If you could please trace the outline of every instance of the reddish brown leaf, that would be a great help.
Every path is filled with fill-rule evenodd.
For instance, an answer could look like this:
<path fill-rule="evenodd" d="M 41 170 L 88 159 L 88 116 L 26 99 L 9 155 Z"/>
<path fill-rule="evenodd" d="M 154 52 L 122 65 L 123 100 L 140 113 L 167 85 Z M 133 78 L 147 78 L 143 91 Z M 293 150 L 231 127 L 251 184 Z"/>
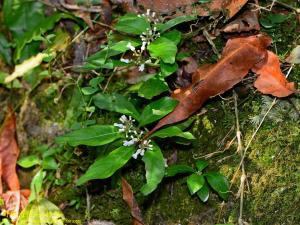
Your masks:
<path fill-rule="evenodd" d="M 13 110 L 9 108 L 7 115 L 0 131 L 0 176 L 7 185 L 10 191 L 15 191 L 20 190 L 20 186 L 18 177 L 16 171 L 16 165 L 17 159 L 19 155 L 19 149 L 15 138 L 16 132 L 16 121 L 15 116 Z M 0 194 L 4 193 L 3 192 L 3 185 L 1 181 L 0 186 Z"/>
<path fill-rule="evenodd" d="M 136 1 L 137 7 L 134 7 L 134 0 L 117 0 L 118 3 L 122 3 L 126 4 L 126 9 L 130 11 L 136 12 L 140 8 L 145 10 L 150 9 L 155 12 L 159 14 L 166 14 L 170 15 L 174 14 L 173 16 L 197 14 L 199 16 L 208 16 L 214 13 L 219 13 L 223 11 L 225 12 L 227 18 L 231 18 L 246 4 L 248 0 L 212 0 L 211 2 L 198 4 L 198 0 L 183 0 L 179 1 L 159 0 L 142 0 Z"/>
<path fill-rule="evenodd" d="M 248 0 L 229 0 L 225 1 L 221 0 L 219 1 L 225 2 L 224 5 L 226 7 L 224 7 L 227 11 L 227 18 L 231 18 L 246 4 Z"/>
<path fill-rule="evenodd" d="M 292 94 L 296 92 L 294 83 L 292 82 L 288 83 L 283 73 L 281 72 L 279 59 L 278 59 L 277 55 L 270 51 L 268 51 L 267 59 L 265 61 L 258 64 L 252 69 L 252 71 L 259 75 L 257 80 L 255 81 L 254 85 L 258 90 L 264 94 L 270 94 L 277 97 L 285 97 Z"/>
<path fill-rule="evenodd" d="M 222 31 L 228 33 L 233 33 L 238 32 L 238 33 L 242 32 L 255 31 L 259 31 L 260 29 L 260 27 L 258 19 L 258 12 L 254 11 L 247 11 L 244 13 L 239 17 L 235 20 L 230 23 L 223 28 Z"/>
<path fill-rule="evenodd" d="M 3 199 L 5 204 L 4 206 L 8 216 L 12 219 L 13 223 L 17 220 L 19 213 L 27 204 L 30 191 L 28 190 L 20 190 L 20 185 L 18 177 L 16 171 L 16 165 L 17 159 L 19 155 L 19 148 L 15 137 L 16 133 L 16 121 L 15 116 L 13 110 L 9 107 L 5 120 L 0 131 L 0 187 L 0 195 Z M 3 193 L 3 185 L 2 181 L 5 182 L 9 191 Z"/>
<path fill-rule="evenodd" d="M 265 59 L 267 54 L 266 47 L 271 44 L 271 39 L 269 37 L 262 35 L 257 35 L 244 38 L 238 38 L 229 40 L 223 50 L 222 57 L 219 62 L 213 65 L 206 65 L 198 69 L 196 73 L 193 76 L 192 85 L 184 89 L 178 89 L 173 92 L 173 97 L 179 100 L 179 103 L 173 112 L 172 112 L 162 119 L 159 122 L 150 132 L 149 135 L 163 126 L 181 121 L 187 118 L 199 109 L 200 109 L 203 103 L 209 98 L 223 93 L 227 90 L 231 89 L 234 85 L 238 83 L 247 75 L 249 70 L 254 67 L 254 65 Z"/>
<path fill-rule="evenodd" d="M 133 218 L 133 225 L 144 225 L 141 212 L 137 203 L 134 197 L 133 193 L 132 188 L 128 182 L 123 178 L 122 179 L 122 185 L 123 199 L 127 204 L 129 207 L 131 211 L 131 214 Z"/>

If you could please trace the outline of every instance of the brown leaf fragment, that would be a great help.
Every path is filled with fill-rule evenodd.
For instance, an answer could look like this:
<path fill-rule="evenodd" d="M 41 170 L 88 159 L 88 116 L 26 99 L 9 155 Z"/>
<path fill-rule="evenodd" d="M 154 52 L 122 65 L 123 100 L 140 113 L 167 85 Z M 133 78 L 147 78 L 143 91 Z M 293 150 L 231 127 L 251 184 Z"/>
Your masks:
<path fill-rule="evenodd" d="M 184 120 L 201 108 L 203 104 L 207 99 L 223 93 L 231 88 L 238 83 L 247 75 L 249 70 L 254 67 L 254 65 L 264 60 L 267 54 L 266 47 L 271 44 L 271 40 L 268 36 L 262 35 L 257 35 L 244 38 L 238 38 L 229 40 L 224 48 L 221 59 L 216 64 L 210 65 L 206 65 L 203 67 L 198 69 L 193 76 L 192 81 L 192 85 L 186 88 L 174 90 L 173 97 L 179 101 L 179 103 L 173 112 L 172 112 L 158 122 L 158 124 L 150 131 L 148 135 L 152 134 L 153 132 L 166 125 L 175 123 Z"/>
<path fill-rule="evenodd" d="M 134 197 L 132 188 L 130 184 L 123 178 L 122 179 L 122 185 L 123 199 L 127 204 L 129 207 L 131 211 L 131 214 L 133 218 L 133 225 L 144 225 L 142 215 L 138 205 Z"/>
<path fill-rule="evenodd" d="M 11 219 L 14 223 L 17 219 L 20 211 L 27 205 L 30 192 L 29 190 L 20 190 L 20 185 L 18 177 L 16 171 L 16 167 L 17 159 L 19 155 L 19 148 L 17 144 L 16 137 L 16 120 L 15 115 L 11 107 L 8 107 L 8 111 L 5 119 L 0 131 L 0 192 L 0 196 L 4 201 L 4 208 L 6 213 Z M 6 184 L 9 190 L 3 193 L 3 180 Z"/>
<path fill-rule="evenodd" d="M 222 31 L 226 33 L 237 33 L 253 31 L 259 31 L 260 29 L 260 27 L 258 19 L 258 13 L 255 11 L 246 11 L 239 17 L 235 20 L 230 23 L 223 28 Z"/>
<path fill-rule="evenodd" d="M 125 10 L 132 12 L 136 12 L 140 9 L 145 10 L 149 9 L 155 12 L 160 15 L 173 15 L 173 17 L 184 15 L 192 15 L 190 14 L 201 16 L 207 16 L 224 11 L 225 12 L 227 20 L 233 16 L 246 4 L 248 0 L 213 0 L 208 3 L 199 3 L 198 5 L 198 0 L 183 0 L 179 1 L 159 0 L 139 0 L 135 1 L 131 0 L 115 0 L 116 3 L 122 4 L 126 4 Z"/>
<path fill-rule="evenodd" d="M 232 18 L 236 13 L 240 11 L 240 9 L 249 1 L 247 0 L 226 0 L 228 1 L 221 0 L 223 3 L 224 1 L 224 3 L 223 7 L 225 8 L 227 12 L 226 13 L 227 19 Z"/>
<path fill-rule="evenodd" d="M 292 94 L 296 92 L 295 85 L 293 82 L 288 82 L 285 77 L 280 68 L 280 63 L 277 55 L 270 51 L 268 51 L 267 59 L 264 61 L 256 65 L 255 66 L 252 70 L 254 72 L 259 75 L 257 79 L 254 83 L 254 85 L 258 90 L 264 94 L 270 94 L 277 97 L 285 97 Z"/>
<path fill-rule="evenodd" d="M 0 133 L 0 175 L 1 179 L 0 186 L 0 194 L 4 193 L 3 192 L 3 188 L 2 179 L 6 183 L 9 190 L 14 191 L 20 190 L 20 186 L 18 177 L 16 171 L 16 167 L 17 159 L 19 155 L 19 148 L 17 144 L 15 136 L 16 136 L 16 121 L 15 116 L 13 110 L 9 107 L 5 120 L 1 128 Z"/>

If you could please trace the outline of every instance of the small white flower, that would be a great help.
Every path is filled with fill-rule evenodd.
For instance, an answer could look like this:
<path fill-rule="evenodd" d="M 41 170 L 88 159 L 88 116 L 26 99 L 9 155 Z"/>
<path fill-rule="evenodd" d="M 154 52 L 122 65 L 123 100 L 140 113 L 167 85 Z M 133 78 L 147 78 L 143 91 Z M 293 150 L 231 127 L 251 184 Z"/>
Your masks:
<path fill-rule="evenodd" d="M 131 60 L 127 59 L 121 58 L 120 61 L 128 64 L 130 61 Z"/>
<path fill-rule="evenodd" d="M 124 115 L 123 115 L 118 119 L 123 123 L 124 123 L 128 121 L 127 117 Z"/>
<path fill-rule="evenodd" d="M 112 124 L 116 127 L 121 128 L 122 129 L 126 127 L 122 124 L 116 123 Z"/>
<path fill-rule="evenodd" d="M 132 42 L 128 42 L 127 46 L 125 46 L 131 50 L 131 51 L 135 51 L 135 47 L 130 43 Z"/>
<path fill-rule="evenodd" d="M 145 64 L 141 64 L 139 67 L 139 71 L 143 72 L 145 68 Z"/>
<path fill-rule="evenodd" d="M 119 129 L 119 132 L 125 132 L 125 130 L 126 129 L 123 128 Z"/>
<path fill-rule="evenodd" d="M 143 156 L 144 156 L 145 150 L 143 150 L 145 149 L 141 150 L 140 155 Z"/>
<path fill-rule="evenodd" d="M 139 149 L 131 156 L 135 159 L 137 159 L 138 155 L 141 153 L 141 149 Z"/>
<path fill-rule="evenodd" d="M 156 13 L 154 11 L 152 14 L 152 17 L 155 17 L 156 15 Z"/>
<path fill-rule="evenodd" d="M 130 141 L 125 140 L 124 142 L 123 140 L 123 146 L 131 146 L 135 144 L 134 140 L 128 140 Z"/>
<path fill-rule="evenodd" d="M 166 169 L 168 167 L 167 160 L 168 159 L 164 158 L 164 163 L 166 165 L 164 165 Z"/>
<path fill-rule="evenodd" d="M 147 42 L 142 41 L 144 42 L 142 42 L 141 51 L 144 51 L 146 46 Z"/>
<path fill-rule="evenodd" d="M 149 16 L 150 16 L 150 9 L 147 9 L 146 15 Z"/>

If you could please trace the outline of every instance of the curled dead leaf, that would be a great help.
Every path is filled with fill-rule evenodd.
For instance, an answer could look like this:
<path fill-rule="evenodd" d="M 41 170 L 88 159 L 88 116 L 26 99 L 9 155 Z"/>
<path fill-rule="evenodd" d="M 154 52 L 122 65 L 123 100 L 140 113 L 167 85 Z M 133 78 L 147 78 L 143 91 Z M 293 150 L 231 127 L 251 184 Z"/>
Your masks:
<path fill-rule="evenodd" d="M 0 133 L 0 189 L 0 195 L 4 201 L 4 208 L 8 215 L 14 223 L 17 219 L 20 211 L 27 205 L 30 192 L 29 190 L 24 190 L 20 191 L 20 185 L 18 177 L 16 171 L 16 167 L 17 159 L 19 155 L 19 148 L 17 144 L 16 137 L 16 120 L 15 115 L 11 107 L 9 107 L 5 120 L 1 128 Z M 8 190 L 7 192 L 3 193 L 3 185 L 2 180 L 6 183 Z"/>
<path fill-rule="evenodd" d="M 268 54 L 266 60 L 260 63 L 259 63 L 253 67 L 252 71 L 259 75 L 257 79 L 254 83 L 254 85 L 261 93 L 266 94 L 270 94 L 277 97 L 285 97 L 292 94 L 296 92 L 295 86 L 293 82 L 287 82 L 287 81 L 284 75 L 281 71 L 280 67 L 280 63 L 277 55 L 270 51 L 268 51 Z"/>
<path fill-rule="evenodd" d="M 260 25 L 258 19 L 258 12 L 256 11 L 246 11 L 239 17 L 235 20 L 230 23 L 223 28 L 222 31 L 226 33 L 232 33 L 239 32 L 237 33 L 252 31 L 259 31 L 260 29 Z"/>
<path fill-rule="evenodd" d="M 174 16 L 195 14 L 199 16 L 209 16 L 215 13 L 219 13 L 223 11 L 228 19 L 232 17 L 246 4 L 248 0 L 212 0 L 207 3 L 201 3 L 197 0 L 183 0 L 179 1 L 159 0 L 140 0 L 136 1 L 130 0 L 115 0 L 118 4 L 122 3 L 126 5 L 126 9 L 132 12 L 136 12 L 140 9 L 144 10 L 149 9 L 155 12 L 160 15 L 172 15 L 172 13 L 174 18 Z"/>
<path fill-rule="evenodd" d="M 163 126 L 181 121 L 187 118 L 201 108 L 203 104 L 207 99 L 223 93 L 231 88 L 238 83 L 247 75 L 249 70 L 256 64 L 265 59 L 267 54 L 266 49 L 270 44 L 271 40 L 268 36 L 262 35 L 257 35 L 244 38 L 236 38 L 228 41 L 223 51 L 221 59 L 216 64 L 200 67 L 192 77 L 192 85 L 186 88 L 174 90 L 172 97 L 180 101 L 179 103 L 173 112 L 172 112 L 158 122 L 158 124 L 148 133 L 151 134 Z"/>

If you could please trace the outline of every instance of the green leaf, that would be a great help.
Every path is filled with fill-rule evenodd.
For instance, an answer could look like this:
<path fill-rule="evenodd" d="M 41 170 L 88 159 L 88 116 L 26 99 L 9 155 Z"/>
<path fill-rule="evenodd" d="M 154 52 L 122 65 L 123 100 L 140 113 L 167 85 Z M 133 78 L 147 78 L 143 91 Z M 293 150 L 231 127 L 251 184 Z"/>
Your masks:
<path fill-rule="evenodd" d="M 147 99 L 152 99 L 153 97 L 158 95 L 164 92 L 169 90 L 169 88 L 165 81 L 161 80 L 157 78 L 152 78 L 144 82 L 143 83 L 138 92 L 138 95 Z"/>
<path fill-rule="evenodd" d="M 20 58 L 21 52 L 25 45 L 28 43 L 32 42 L 35 38 L 39 37 L 47 31 L 53 29 L 54 25 L 59 21 L 64 18 L 72 19 L 73 17 L 67 14 L 61 13 L 56 13 L 52 15 L 44 18 L 40 20 L 38 24 L 34 27 L 28 27 L 26 31 L 22 36 L 22 37 L 16 39 L 16 44 L 17 44 L 16 48 L 15 57 L 16 60 Z"/>
<path fill-rule="evenodd" d="M 95 93 L 100 89 L 96 87 L 84 87 L 82 88 L 81 89 L 82 93 L 85 95 L 91 95 Z"/>
<path fill-rule="evenodd" d="M 195 171 L 192 167 L 185 165 L 172 165 L 170 166 L 166 169 L 166 171 L 165 176 L 167 177 L 171 177 L 177 175 L 177 174 L 186 173 L 194 173 Z"/>
<path fill-rule="evenodd" d="M 177 137 L 181 137 L 190 140 L 192 140 L 196 138 L 189 132 L 183 132 L 179 127 L 175 126 L 169 126 L 171 127 L 164 128 L 159 130 L 150 136 L 152 137 L 156 137 L 165 138 L 172 137 L 176 136 Z"/>
<path fill-rule="evenodd" d="M 38 199 L 40 193 L 42 189 L 42 187 L 43 181 L 46 175 L 46 172 L 41 170 L 39 170 L 35 175 L 32 180 L 30 186 L 31 192 L 29 198 L 29 202 L 33 201 L 34 200 Z"/>
<path fill-rule="evenodd" d="M 197 196 L 202 200 L 200 201 L 206 202 L 208 200 L 209 196 L 209 189 L 206 183 L 205 183 L 201 189 L 197 192 Z"/>
<path fill-rule="evenodd" d="M 12 63 L 11 50 L 9 42 L 7 40 L 4 35 L 0 33 L 0 58 L 3 58 L 5 62 L 9 65 L 13 64 Z"/>
<path fill-rule="evenodd" d="M 141 191 L 143 195 L 147 195 L 154 191 L 162 180 L 164 176 L 165 170 L 165 163 L 163 155 L 160 149 L 157 145 L 154 144 L 153 150 L 147 150 L 142 160 L 143 160 L 145 164 L 146 176 L 147 184 L 143 185 L 140 191 Z"/>
<path fill-rule="evenodd" d="M 110 45 L 110 49 L 117 51 L 119 51 L 121 53 L 128 51 L 130 49 L 126 46 L 130 43 L 132 46 L 136 47 L 140 45 L 141 43 L 136 41 L 130 40 L 124 40 L 119 42 L 118 42 L 114 44 L 111 47 Z"/>
<path fill-rule="evenodd" d="M 161 37 L 150 43 L 152 44 L 150 44 L 147 48 L 149 50 L 151 57 L 157 58 L 162 60 L 163 62 L 172 64 L 175 63 L 175 59 L 177 51 L 177 47 L 175 43 L 167 38 L 163 37 Z"/>
<path fill-rule="evenodd" d="M 168 114 L 173 111 L 173 110 L 176 106 L 178 103 L 178 101 L 168 97 L 164 97 L 151 103 L 145 107 L 139 119 L 137 120 L 140 122 L 139 126 L 144 126 L 155 121 L 160 119 Z"/>
<path fill-rule="evenodd" d="M 56 161 L 53 157 L 49 156 L 46 156 L 48 157 L 43 158 L 42 165 L 41 165 L 44 170 L 56 170 L 58 169 L 58 165 Z"/>
<path fill-rule="evenodd" d="M 39 157 L 35 155 L 29 155 L 31 156 L 27 156 L 22 158 L 17 162 L 19 166 L 23 167 L 24 168 L 29 168 L 33 166 L 38 165 L 42 162 L 41 161 Z"/>
<path fill-rule="evenodd" d="M 175 45 L 178 45 L 180 43 L 181 37 L 181 32 L 180 32 L 177 30 L 173 30 L 171 31 L 166 33 L 161 36 L 164 37 L 172 41 L 172 43 L 173 41 Z"/>
<path fill-rule="evenodd" d="M 187 179 L 187 185 L 192 196 L 194 194 L 202 188 L 205 183 L 205 180 L 203 176 L 200 176 L 196 174 L 194 174 L 190 175 Z"/>
<path fill-rule="evenodd" d="M 82 145 L 93 146 L 99 146 L 107 144 L 113 141 L 122 137 L 120 133 L 118 131 L 116 127 L 109 125 L 94 125 L 92 126 L 76 130 L 59 137 L 56 138 L 56 142 L 60 144 L 65 144 L 67 143 L 72 146 Z"/>
<path fill-rule="evenodd" d="M 218 172 L 209 172 L 202 175 L 205 176 L 209 184 L 219 195 L 219 196 L 225 200 L 227 200 L 227 199 L 229 195 L 229 183 L 226 177 Z"/>
<path fill-rule="evenodd" d="M 196 161 L 196 166 L 199 172 L 200 172 L 208 166 L 208 162 L 204 160 L 200 160 Z"/>
<path fill-rule="evenodd" d="M 104 81 L 104 78 L 102 77 L 94 77 L 96 78 L 93 78 L 89 81 L 89 85 L 94 88 L 98 87 L 99 84 L 103 81 Z"/>
<path fill-rule="evenodd" d="M 17 225 L 43 225 L 47 224 L 58 225 L 63 225 L 64 223 L 65 218 L 63 214 L 59 208 L 51 202 L 45 199 L 40 199 L 42 200 L 36 200 L 28 204 L 24 210 L 21 213 L 17 221 Z"/>
<path fill-rule="evenodd" d="M 161 73 L 160 73 L 163 78 L 164 78 L 174 73 L 178 70 L 178 65 L 177 63 L 171 64 L 164 63 L 163 61 L 160 61 L 160 65 Z"/>
<path fill-rule="evenodd" d="M 131 116 L 136 119 L 139 118 L 139 113 L 136 109 L 134 105 L 125 97 L 122 95 L 116 93 L 110 94 L 112 95 L 108 94 L 99 93 L 93 97 L 94 104 L 98 107 L 98 108 L 116 112 Z"/>
<path fill-rule="evenodd" d="M 136 35 L 140 35 L 141 34 L 147 30 L 147 28 L 150 29 L 150 24 L 146 19 L 145 17 L 139 17 L 135 14 L 127 14 L 123 16 L 119 18 L 119 20 L 115 26 L 115 29 L 118 31 L 122 32 Z"/>
<path fill-rule="evenodd" d="M 180 16 L 178 17 L 177 17 L 173 19 L 172 19 L 165 23 L 158 26 L 158 30 L 162 33 L 175 26 L 182 23 L 187 22 L 194 20 L 198 19 L 197 18 L 197 16 Z"/>
<path fill-rule="evenodd" d="M 281 14 L 276 14 L 270 13 L 266 16 L 268 17 L 264 17 L 260 19 L 260 22 L 262 26 L 268 29 L 269 28 L 271 28 L 287 20 L 288 18 L 289 20 L 289 16 Z"/>
<path fill-rule="evenodd" d="M 86 182 L 90 180 L 97 179 L 103 179 L 107 178 L 111 176 L 119 169 L 127 163 L 132 156 L 135 150 L 135 147 L 131 146 L 132 147 L 121 146 L 108 154 L 108 155 L 101 158 L 96 159 L 96 161 L 92 164 L 84 175 L 77 180 L 77 185 L 81 185 Z"/>

